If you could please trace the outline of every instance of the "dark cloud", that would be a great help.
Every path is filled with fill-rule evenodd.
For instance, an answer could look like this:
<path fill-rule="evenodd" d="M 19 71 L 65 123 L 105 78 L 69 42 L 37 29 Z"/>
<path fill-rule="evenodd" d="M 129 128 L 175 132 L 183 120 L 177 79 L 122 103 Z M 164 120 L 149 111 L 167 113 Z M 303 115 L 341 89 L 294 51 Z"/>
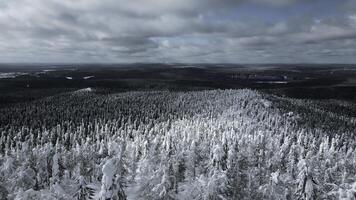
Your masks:
<path fill-rule="evenodd" d="M 342 0 L 339 4 L 340 10 L 336 10 L 331 14 L 319 13 L 317 5 L 322 0 L 178 0 L 133 0 L 129 1 L 119 0 L 65 0 L 61 1 L 51 0 L 6 0 L 0 2 L 0 62 L 36 61 L 51 62 L 198 62 L 331 62 L 342 59 L 346 62 L 356 62 L 356 58 L 351 53 L 355 53 L 356 25 L 356 5 L 354 0 Z M 281 11 L 287 9 L 297 12 L 306 6 L 310 13 L 306 15 L 297 17 Z M 250 14 L 242 18 L 238 16 L 242 10 Z M 254 13 L 256 5 L 260 8 L 258 13 Z M 334 0 L 324 0 L 325 5 Z"/>

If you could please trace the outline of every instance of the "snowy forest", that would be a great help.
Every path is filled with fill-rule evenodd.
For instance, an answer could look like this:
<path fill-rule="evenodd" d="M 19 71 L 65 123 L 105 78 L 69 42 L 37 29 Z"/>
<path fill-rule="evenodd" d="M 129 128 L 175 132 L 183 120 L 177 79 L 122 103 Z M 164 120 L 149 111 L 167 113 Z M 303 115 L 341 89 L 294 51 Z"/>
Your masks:
<path fill-rule="evenodd" d="M 29 199 L 98 200 L 141 200 L 196 200 L 265 199 L 276 200 L 307 199 L 356 199 L 356 106 L 352 103 L 311 100 L 300 100 L 268 94 L 246 89 L 236 90 L 215 90 L 180 92 L 158 91 L 146 91 L 115 93 L 100 93 L 90 87 L 33 101 L 0 107 L 0 199 L 10 199 L 25 200 Z"/>

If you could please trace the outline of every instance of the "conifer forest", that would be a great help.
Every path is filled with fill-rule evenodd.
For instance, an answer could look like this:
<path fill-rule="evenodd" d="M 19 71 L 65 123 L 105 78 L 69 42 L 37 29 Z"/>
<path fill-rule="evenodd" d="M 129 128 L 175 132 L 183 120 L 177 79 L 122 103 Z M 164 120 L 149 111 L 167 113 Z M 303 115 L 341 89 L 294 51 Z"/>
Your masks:
<path fill-rule="evenodd" d="M 356 200 L 356 0 L 0 0 L 0 200 Z"/>
<path fill-rule="evenodd" d="M 75 200 L 96 199 L 100 200 L 149 199 L 215 200 L 225 199 L 355 199 L 356 191 L 356 105 L 347 101 L 335 100 L 298 99 L 251 89 L 223 89 L 184 91 L 155 90 L 147 91 L 101 92 L 94 88 L 88 87 L 64 92 L 30 101 L 7 104 L 0 107 L 0 199 L 71 199 Z"/>

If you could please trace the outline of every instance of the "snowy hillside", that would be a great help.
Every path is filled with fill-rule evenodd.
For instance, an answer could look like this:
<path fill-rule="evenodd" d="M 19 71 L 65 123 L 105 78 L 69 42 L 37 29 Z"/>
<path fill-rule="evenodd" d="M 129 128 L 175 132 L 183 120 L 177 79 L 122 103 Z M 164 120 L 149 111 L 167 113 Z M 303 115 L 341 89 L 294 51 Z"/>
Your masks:
<path fill-rule="evenodd" d="M 345 115 L 340 116 L 331 110 L 327 111 L 320 108 L 320 104 L 262 94 L 249 90 L 221 90 L 190 92 L 132 92 L 112 94 L 99 94 L 90 88 L 72 93 L 68 93 L 0 109 L 0 198 L 21 199 L 199 199 L 356 199 L 356 121 L 353 116 Z M 332 127 L 317 127 L 312 125 L 324 124 L 329 120 L 336 124 Z M 298 111 L 305 109 L 304 105 L 308 105 L 309 111 L 303 115 Z M 342 129 L 336 123 L 345 123 Z M 312 122 L 312 118 L 320 122 Z"/>

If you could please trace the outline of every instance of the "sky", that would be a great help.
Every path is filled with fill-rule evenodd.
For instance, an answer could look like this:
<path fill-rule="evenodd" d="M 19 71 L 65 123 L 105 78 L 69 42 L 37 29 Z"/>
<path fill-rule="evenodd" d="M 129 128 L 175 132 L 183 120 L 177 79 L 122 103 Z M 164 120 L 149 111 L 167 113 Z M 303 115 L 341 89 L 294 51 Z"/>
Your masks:
<path fill-rule="evenodd" d="M 71 63 L 75 62 L 86 63 L 132 63 L 139 62 L 174 63 L 356 63 L 356 0 L 0 0 L 0 62 L 4 63 L 15 62 L 37 63 L 42 62 Z"/>

